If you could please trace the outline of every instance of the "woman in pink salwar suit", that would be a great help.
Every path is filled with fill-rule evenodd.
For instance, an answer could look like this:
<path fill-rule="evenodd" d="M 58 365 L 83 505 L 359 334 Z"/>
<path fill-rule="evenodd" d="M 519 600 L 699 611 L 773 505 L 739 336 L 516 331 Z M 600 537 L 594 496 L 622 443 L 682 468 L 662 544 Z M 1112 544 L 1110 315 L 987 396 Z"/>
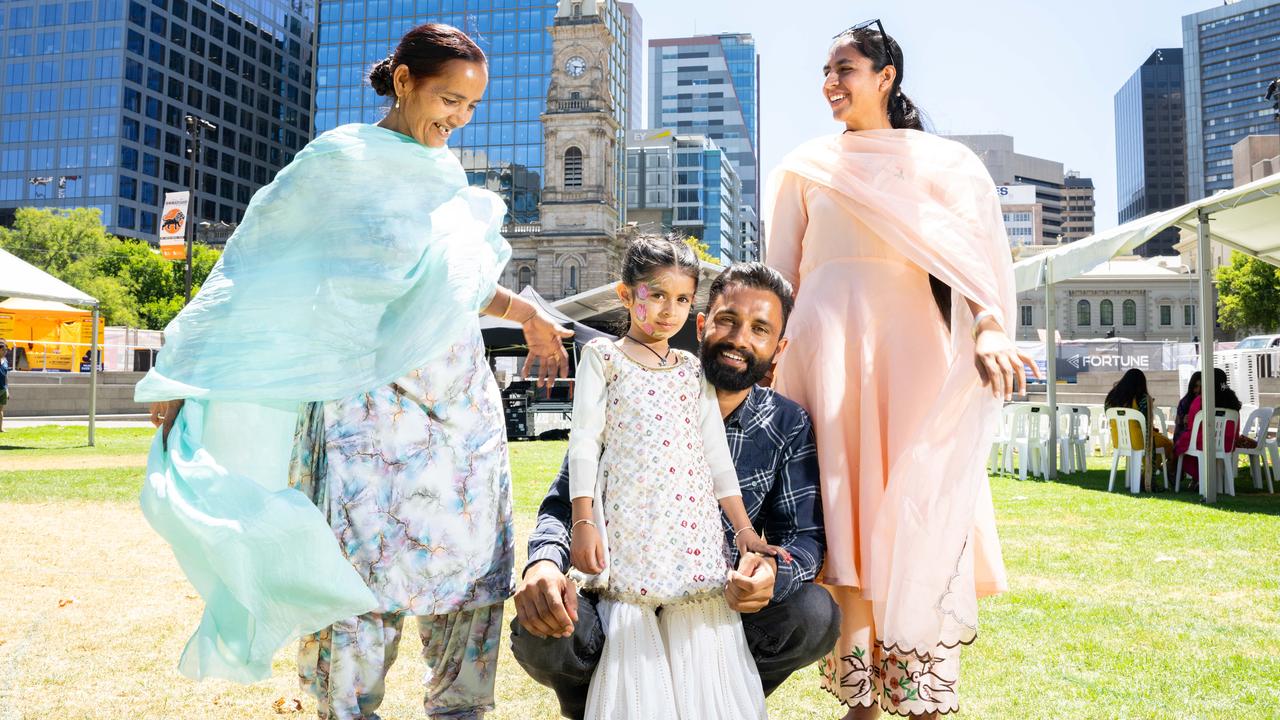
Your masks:
<path fill-rule="evenodd" d="M 823 686 L 849 707 L 849 718 L 874 717 L 880 710 L 899 715 L 932 716 L 957 710 L 960 647 L 976 639 L 978 597 L 1001 592 L 1006 584 L 984 463 L 1001 404 L 1021 381 L 1025 361 L 1003 329 L 1013 317 L 1014 293 L 1011 257 L 994 185 L 981 162 L 964 146 L 920 131 L 919 114 L 901 91 L 901 49 L 876 23 L 837 35 L 825 72 L 823 92 L 846 133 L 809 142 L 788 155 L 771 179 L 766 201 L 768 262 L 799 288 L 787 337 L 801 351 L 784 355 L 775 373 L 775 388 L 808 409 L 816 428 L 828 551 L 822 577 L 843 611 L 841 639 L 824 664 Z"/>

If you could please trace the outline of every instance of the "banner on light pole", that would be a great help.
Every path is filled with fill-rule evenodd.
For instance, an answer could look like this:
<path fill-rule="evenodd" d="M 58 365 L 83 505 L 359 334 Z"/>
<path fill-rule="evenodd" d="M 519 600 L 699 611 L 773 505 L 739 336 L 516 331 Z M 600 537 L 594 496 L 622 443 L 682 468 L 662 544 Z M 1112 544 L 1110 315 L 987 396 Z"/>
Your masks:
<path fill-rule="evenodd" d="M 166 193 L 163 209 L 159 221 L 159 241 L 162 258 L 172 260 L 186 260 L 186 236 L 189 217 L 189 191 Z"/>

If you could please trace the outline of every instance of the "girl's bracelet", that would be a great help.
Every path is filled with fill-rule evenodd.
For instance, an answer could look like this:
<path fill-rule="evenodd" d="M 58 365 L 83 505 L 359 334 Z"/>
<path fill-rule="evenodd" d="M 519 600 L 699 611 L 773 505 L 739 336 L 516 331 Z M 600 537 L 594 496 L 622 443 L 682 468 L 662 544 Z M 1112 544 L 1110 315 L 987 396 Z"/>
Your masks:
<path fill-rule="evenodd" d="M 754 532 L 754 527 L 749 525 L 734 531 L 733 541 L 735 545 L 737 545 L 739 536 L 742 532 L 750 531 Z"/>
<path fill-rule="evenodd" d="M 589 525 L 594 528 L 597 528 L 596 524 L 593 520 L 589 519 L 581 519 L 572 523 L 570 530 L 571 537 L 578 525 L 583 524 Z M 735 540 L 736 542 L 736 535 Z"/>

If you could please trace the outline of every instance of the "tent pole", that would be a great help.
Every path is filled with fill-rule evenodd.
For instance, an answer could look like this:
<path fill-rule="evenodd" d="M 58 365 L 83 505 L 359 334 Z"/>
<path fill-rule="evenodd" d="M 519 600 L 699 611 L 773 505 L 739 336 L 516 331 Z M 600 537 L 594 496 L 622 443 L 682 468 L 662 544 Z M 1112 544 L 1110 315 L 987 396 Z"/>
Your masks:
<path fill-rule="evenodd" d="M 1209 229 L 1209 214 L 1201 209 L 1198 213 L 1198 247 L 1200 312 L 1199 323 L 1201 366 L 1203 451 L 1205 460 L 1201 465 L 1200 487 L 1206 501 L 1210 503 L 1216 502 L 1217 484 L 1215 409 L 1215 393 L 1213 348 L 1214 344 L 1213 329 L 1214 306 L 1212 292 L 1211 241 Z"/>
<path fill-rule="evenodd" d="M 1057 331 L 1056 288 L 1054 280 L 1052 258 L 1047 258 L 1047 281 L 1045 285 L 1046 339 L 1046 367 L 1047 401 L 1050 411 L 1050 419 L 1048 465 L 1046 476 L 1049 481 L 1057 478 L 1058 464 L 1058 413 L 1056 384 L 1057 380 L 1056 363 L 1057 356 L 1056 339 Z"/>
<path fill-rule="evenodd" d="M 98 331 L 100 315 L 98 306 L 94 305 L 92 313 L 90 365 L 90 390 L 88 428 L 88 446 L 95 446 L 96 414 L 96 398 L 97 390 L 99 349 L 98 342 Z"/>

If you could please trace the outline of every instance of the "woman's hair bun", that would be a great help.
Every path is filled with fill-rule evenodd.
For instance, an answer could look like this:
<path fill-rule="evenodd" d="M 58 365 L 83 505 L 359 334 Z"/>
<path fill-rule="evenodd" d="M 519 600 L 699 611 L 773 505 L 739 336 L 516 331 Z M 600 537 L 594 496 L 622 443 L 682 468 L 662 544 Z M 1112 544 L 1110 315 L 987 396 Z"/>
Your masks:
<path fill-rule="evenodd" d="M 368 77 L 370 85 L 377 95 L 386 97 L 394 94 L 393 65 L 391 57 L 387 57 L 375 65 L 370 72 Z"/>

